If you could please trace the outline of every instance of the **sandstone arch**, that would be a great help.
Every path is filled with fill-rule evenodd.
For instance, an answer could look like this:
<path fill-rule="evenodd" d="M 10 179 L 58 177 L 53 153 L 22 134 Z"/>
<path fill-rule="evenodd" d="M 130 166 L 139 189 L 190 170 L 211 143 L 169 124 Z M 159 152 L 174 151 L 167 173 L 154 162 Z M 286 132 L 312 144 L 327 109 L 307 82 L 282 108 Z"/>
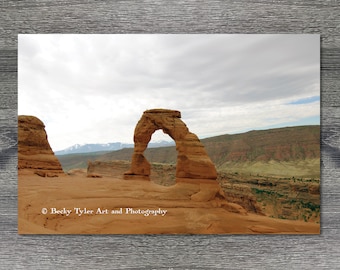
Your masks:
<path fill-rule="evenodd" d="M 181 179 L 185 178 L 192 179 L 208 179 L 215 180 L 217 177 L 217 173 L 214 165 L 205 150 L 203 145 L 195 134 L 190 132 L 186 125 L 181 119 L 181 113 L 175 110 L 159 109 L 153 109 L 145 111 L 136 126 L 134 133 L 134 152 L 132 158 L 130 171 L 125 173 L 125 179 L 130 179 L 135 177 L 133 176 L 143 177 L 149 180 L 150 170 L 150 165 L 143 153 L 147 147 L 152 135 L 156 130 L 161 129 L 175 141 L 178 154 L 177 157 L 176 178 Z"/>

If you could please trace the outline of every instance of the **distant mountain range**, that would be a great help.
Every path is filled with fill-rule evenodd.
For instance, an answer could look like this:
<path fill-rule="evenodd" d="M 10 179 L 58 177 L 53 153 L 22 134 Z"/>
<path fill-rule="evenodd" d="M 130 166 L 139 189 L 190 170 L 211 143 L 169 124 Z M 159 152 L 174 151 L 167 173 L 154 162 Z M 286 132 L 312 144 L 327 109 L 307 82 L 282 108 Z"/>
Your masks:
<path fill-rule="evenodd" d="M 208 154 L 218 170 L 223 171 L 265 175 L 266 174 L 270 175 L 311 176 L 318 178 L 320 174 L 320 125 L 316 126 L 301 126 L 281 128 L 265 130 L 255 130 L 240 134 L 224 135 L 203 139 L 200 141 L 203 143 Z M 133 150 L 133 144 L 131 146 L 115 150 L 104 150 L 106 148 L 87 148 L 87 152 L 57 155 L 65 171 L 75 168 L 87 168 L 87 162 L 96 160 L 100 161 L 123 160 L 131 161 Z M 169 142 L 162 142 L 154 144 L 150 144 L 144 153 L 146 157 L 150 162 L 176 164 L 177 154 L 175 146 L 169 146 Z M 107 152 L 97 152 L 102 150 Z M 122 147 L 120 144 L 116 147 Z"/>
<path fill-rule="evenodd" d="M 59 156 L 60 155 L 74 154 L 83 153 L 104 152 L 107 152 L 120 150 L 126 148 L 133 148 L 135 144 L 129 144 L 118 142 L 112 142 L 114 143 L 98 144 L 76 144 L 67 148 L 63 150 L 57 151 L 55 151 L 55 155 Z M 164 141 L 161 141 L 157 142 L 153 142 L 149 143 L 148 148 L 154 148 L 163 147 L 174 146 L 175 144 L 174 142 Z"/>

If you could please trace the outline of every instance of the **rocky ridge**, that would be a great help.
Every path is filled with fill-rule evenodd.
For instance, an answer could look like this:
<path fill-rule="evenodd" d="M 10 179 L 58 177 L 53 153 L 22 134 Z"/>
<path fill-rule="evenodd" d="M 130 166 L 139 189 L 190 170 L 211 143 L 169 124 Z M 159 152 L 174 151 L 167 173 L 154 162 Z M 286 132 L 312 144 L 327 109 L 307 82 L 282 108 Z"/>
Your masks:
<path fill-rule="evenodd" d="M 43 177 L 55 177 L 64 174 L 62 167 L 58 159 L 53 152 L 48 141 L 47 134 L 45 130 L 45 126 L 41 120 L 33 116 L 28 116 L 20 115 L 18 118 L 18 169 L 19 175 L 24 169 Z"/>

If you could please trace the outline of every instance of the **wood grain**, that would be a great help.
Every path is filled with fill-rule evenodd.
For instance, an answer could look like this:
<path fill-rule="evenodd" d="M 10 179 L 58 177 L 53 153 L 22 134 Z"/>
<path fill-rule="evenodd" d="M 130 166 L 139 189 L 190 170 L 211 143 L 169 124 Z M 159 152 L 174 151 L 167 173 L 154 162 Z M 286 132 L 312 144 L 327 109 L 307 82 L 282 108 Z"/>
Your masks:
<path fill-rule="evenodd" d="M 133 1 L 98 1 L 90 0 L 84 1 L 48 0 L 30 1 L 0 1 L 0 186 L 0 269 L 204 269 L 288 269 L 335 269 L 339 264 L 340 239 L 339 235 L 340 205 L 340 108 L 339 104 L 340 80 L 340 9 L 338 1 L 248 1 L 244 0 L 234 1 L 193 1 L 159 1 L 155 0 Z M 322 234 L 318 236 L 235 236 L 175 236 L 125 236 L 100 235 L 82 236 L 78 235 L 50 236 L 17 236 L 17 144 L 17 37 L 18 33 L 321 33 L 321 98 L 322 102 L 321 115 L 322 132 L 321 136 L 322 184 Z"/>

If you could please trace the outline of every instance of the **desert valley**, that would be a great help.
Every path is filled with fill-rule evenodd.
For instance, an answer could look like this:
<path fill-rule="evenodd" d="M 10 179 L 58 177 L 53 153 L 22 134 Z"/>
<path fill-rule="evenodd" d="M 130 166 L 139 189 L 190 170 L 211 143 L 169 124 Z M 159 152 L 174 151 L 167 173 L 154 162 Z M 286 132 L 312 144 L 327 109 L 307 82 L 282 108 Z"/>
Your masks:
<path fill-rule="evenodd" d="M 253 131 L 241 134 L 220 136 L 199 140 L 195 134 L 191 133 L 182 121 L 178 111 L 156 109 L 144 112 L 135 129 L 135 147 L 116 151 L 64 155 L 56 156 L 50 147 L 44 125 L 38 118 L 30 116 L 18 116 L 18 233 L 23 234 L 268 234 L 320 234 L 320 126 L 305 126 Z M 147 148 L 153 132 L 160 128 L 176 142 L 176 146 L 155 148 Z"/>

